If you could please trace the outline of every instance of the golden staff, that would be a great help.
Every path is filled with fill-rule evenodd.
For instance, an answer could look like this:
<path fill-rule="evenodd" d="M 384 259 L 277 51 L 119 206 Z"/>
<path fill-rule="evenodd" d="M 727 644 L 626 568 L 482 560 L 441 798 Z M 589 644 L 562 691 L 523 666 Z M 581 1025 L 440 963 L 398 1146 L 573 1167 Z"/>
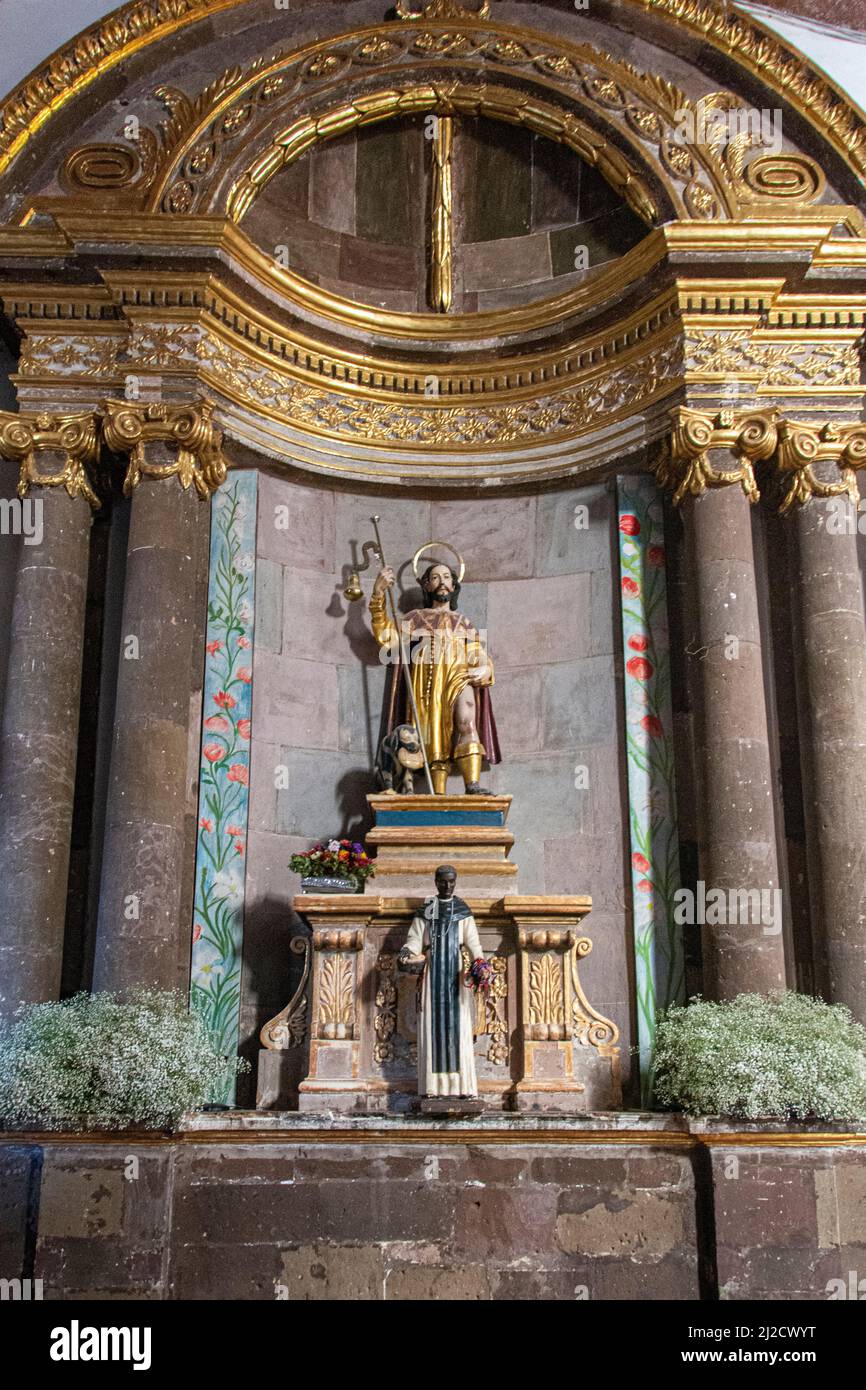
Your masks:
<path fill-rule="evenodd" d="M 422 735 L 410 672 L 411 661 L 405 660 L 404 636 L 398 617 L 393 592 L 393 586 L 388 586 L 387 592 L 391 612 L 392 622 L 399 639 L 401 664 L 416 731 L 421 748 L 425 775 L 429 794 L 435 795 L 427 754 Z M 362 553 L 365 561 L 352 573 L 349 583 L 344 591 L 344 596 L 351 602 L 363 597 L 359 576 L 360 571 L 367 568 L 369 564 L 368 550 L 377 555 L 382 568 L 387 567 L 379 530 L 380 516 L 374 515 L 371 519 L 376 537 L 375 548 L 369 541 L 363 545 Z"/>

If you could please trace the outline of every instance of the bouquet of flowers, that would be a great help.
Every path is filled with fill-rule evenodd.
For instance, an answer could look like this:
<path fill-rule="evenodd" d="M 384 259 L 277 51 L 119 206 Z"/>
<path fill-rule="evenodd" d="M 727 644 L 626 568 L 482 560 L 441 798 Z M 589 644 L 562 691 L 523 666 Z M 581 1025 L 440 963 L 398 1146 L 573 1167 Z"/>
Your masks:
<path fill-rule="evenodd" d="M 465 976 L 465 985 L 476 993 L 480 991 L 487 993 L 491 986 L 493 971 L 491 964 L 486 958 L 480 957 L 473 962 Z"/>
<path fill-rule="evenodd" d="M 365 880 L 375 874 L 375 865 L 368 857 L 361 844 L 344 839 L 318 843 L 305 853 L 293 855 L 290 861 L 291 870 L 305 877 L 333 877 L 350 879 L 358 889 Z"/>

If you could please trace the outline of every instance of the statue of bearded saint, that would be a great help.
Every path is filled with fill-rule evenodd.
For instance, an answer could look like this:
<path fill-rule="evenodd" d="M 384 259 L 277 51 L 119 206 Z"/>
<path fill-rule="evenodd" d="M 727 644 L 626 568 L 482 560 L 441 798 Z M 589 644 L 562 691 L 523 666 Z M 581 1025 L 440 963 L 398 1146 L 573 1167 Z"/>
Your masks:
<path fill-rule="evenodd" d="M 398 633 L 387 613 L 386 592 L 395 582 L 394 569 L 385 566 L 376 578 L 369 605 L 374 638 L 391 653 L 391 675 L 387 701 L 387 730 L 414 721 L 400 664 L 408 658 L 421 738 L 425 747 L 435 794 L 444 794 L 453 764 L 463 777 L 466 794 L 485 794 L 480 782 L 483 758 L 493 765 L 502 761 L 489 693 L 494 680 L 493 664 L 475 627 L 456 609 L 460 586 L 458 577 L 446 563 L 432 563 L 419 578 L 426 604 L 405 614 Z"/>

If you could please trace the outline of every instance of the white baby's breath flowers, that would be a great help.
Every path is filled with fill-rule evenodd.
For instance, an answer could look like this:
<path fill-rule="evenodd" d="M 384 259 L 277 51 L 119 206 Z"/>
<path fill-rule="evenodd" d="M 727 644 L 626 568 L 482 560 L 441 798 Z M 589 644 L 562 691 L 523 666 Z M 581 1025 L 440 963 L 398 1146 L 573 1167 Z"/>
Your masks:
<path fill-rule="evenodd" d="M 238 1059 L 219 1056 L 214 1039 L 200 1015 L 190 1009 L 182 996 L 166 992 L 139 990 L 125 1003 L 110 994 L 80 995 L 63 1002 L 32 1005 L 21 1011 L 15 1022 L 0 1031 L 0 1118 L 7 1125 L 27 1125 L 44 1129 L 145 1127 L 166 1129 L 186 1112 L 224 1095 L 239 1067 Z"/>
<path fill-rule="evenodd" d="M 845 1008 L 790 991 L 766 995 L 744 994 L 723 1004 L 695 999 L 687 1007 L 673 1006 L 658 1024 L 655 1055 L 656 1099 L 663 1105 L 676 1106 L 693 1115 L 725 1115 L 745 1119 L 760 1119 L 866 1121 L 866 1031 Z"/>

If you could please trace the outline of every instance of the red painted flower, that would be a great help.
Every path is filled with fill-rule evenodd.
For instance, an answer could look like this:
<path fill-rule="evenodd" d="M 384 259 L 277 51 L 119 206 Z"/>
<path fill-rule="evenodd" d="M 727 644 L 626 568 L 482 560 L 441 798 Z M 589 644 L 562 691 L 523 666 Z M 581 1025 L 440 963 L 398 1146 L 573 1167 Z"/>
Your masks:
<path fill-rule="evenodd" d="M 625 535 L 634 536 L 639 534 L 641 530 L 640 524 L 637 518 L 632 514 L 624 514 L 620 519 L 619 524 L 619 528 Z"/>
<path fill-rule="evenodd" d="M 653 891 L 653 884 L 649 879 L 643 878 L 638 882 L 637 887 L 638 890 L 645 893 L 649 893 Z"/>
<path fill-rule="evenodd" d="M 222 745 L 216 744 L 205 744 L 202 751 L 205 757 L 212 764 L 217 762 L 226 756 L 226 750 Z"/>
<path fill-rule="evenodd" d="M 244 846 L 242 841 L 236 841 L 234 847 L 237 854 L 243 856 L 244 852 Z"/>
<path fill-rule="evenodd" d="M 628 642 L 628 646 L 633 650 L 639 652 L 643 652 L 647 650 L 649 643 L 647 636 L 636 634 L 629 637 Z"/>
<path fill-rule="evenodd" d="M 251 646 L 250 638 L 249 640 L 246 636 L 242 636 L 238 638 L 238 646 L 243 649 L 249 649 Z"/>
<path fill-rule="evenodd" d="M 201 924 L 196 923 L 194 927 L 193 938 L 193 942 L 197 942 L 202 934 L 202 928 Z"/>
<path fill-rule="evenodd" d="M 218 640 L 214 640 L 206 645 L 206 651 L 212 656 L 222 649 L 222 642 Z"/>
<path fill-rule="evenodd" d="M 249 740 L 251 736 L 251 720 L 248 718 L 238 720 L 237 727 L 238 732 L 242 738 Z"/>
<path fill-rule="evenodd" d="M 245 785 L 249 785 L 249 771 L 246 765 L 239 763 L 235 763 L 230 766 L 227 774 L 228 780 L 236 782 Z"/>
<path fill-rule="evenodd" d="M 645 874 L 650 871 L 651 865 L 645 856 L 638 852 L 632 853 L 632 863 L 634 868 L 639 872 Z"/>
<path fill-rule="evenodd" d="M 651 663 L 644 657 L 637 656 L 628 660 L 626 667 L 627 672 L 634 678 L 638 680 L 647 680 L 651 678 L 654 673 L 654 669 Z"/>
<path fill-rule="evenodd" d="M 640 592 L 640 587 L 635 581 L 628 577 L 624 577 L 621 584 L 622 592 L 629 597 L 636 597 Z"/>
<path fill-rule="evenodd" d="M 235 707 L 237 703 L 236 699 L 232 696 L 224 691 L 219 691 L 213 698 L 215 703 L 222 708 L 230 709 Z"/>
<path fill-rule="evenodd" d="M 234 837 L 239 836 L 243 836 L 245 832 L 243 827 L 232 824 L 226 827 L 225 833 L 230 836 Z"/>
<path fill-rule="evenodd" d="M 211 819 L 202 817 L 199 823 L 201 828 L 211 833 L 213 829 L 213 823 Z"/>
<path fill-rule="evenodd" d="M 663 568 L 665 564 L 665 549 L 661 546 L 652 546 L 648 548 L 647 556 L 648 562 L 651 567 L 659 569 Z"/>
<path fill-rule="evenodd" d="M 231 727 L 230 721 L 223 716 L 219 715 L 215 715 L 208 718 L 204 721 L 204 728 L 210 732 L 217 733 L 225 733 L 229 731 Z"/>
<path fill-rule="evenodd" d="M 252 670 L 249 668 L 243 667 L 238 669 L 236 674 L 238 679 L 245 683 L 251 683 L 252 679 Z"/>
<path fill-rule="evenodd" d="M 643 717 L 640 722 L 645 731 L 653 737 L 659 737 L 663 736 L 664 732 L 663 726 L 660 720 L 654 715 L 649 714 Z"/>

